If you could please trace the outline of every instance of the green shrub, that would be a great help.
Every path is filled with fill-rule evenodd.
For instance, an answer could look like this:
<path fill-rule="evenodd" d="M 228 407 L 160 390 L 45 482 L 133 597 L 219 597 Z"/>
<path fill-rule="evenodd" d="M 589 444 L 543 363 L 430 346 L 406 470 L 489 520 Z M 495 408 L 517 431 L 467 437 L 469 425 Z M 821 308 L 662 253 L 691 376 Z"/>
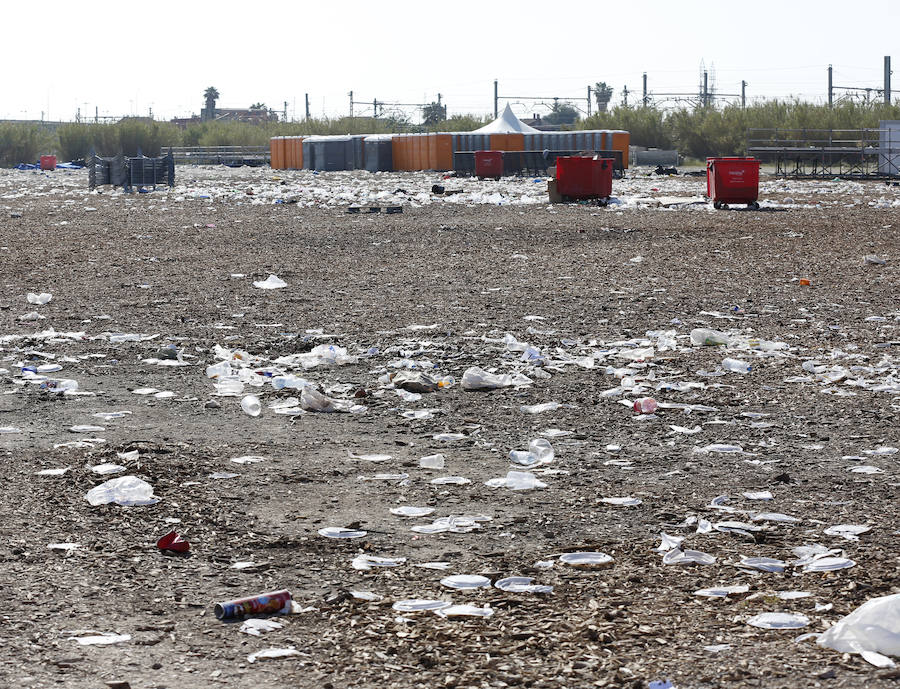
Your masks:
<path fill-rule="evenodd" d="M 20 163 L 36 163 L 40 155 L 53 153 L 56 148 L 56 142 L 52 134 L 40 126 L 35 124 L 0 123 L 0 165 L 5 167 L 14 166 Z"/>

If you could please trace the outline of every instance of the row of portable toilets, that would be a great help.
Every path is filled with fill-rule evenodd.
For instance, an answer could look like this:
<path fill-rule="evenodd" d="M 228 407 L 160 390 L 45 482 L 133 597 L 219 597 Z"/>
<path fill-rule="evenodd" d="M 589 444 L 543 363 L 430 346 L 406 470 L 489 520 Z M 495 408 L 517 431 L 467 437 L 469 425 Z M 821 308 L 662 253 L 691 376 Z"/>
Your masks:
<path fill-rule="evenodd" d="M 501 134 L 445 133 L 332 136 L 295 136 L 273 137 L 270 141 L 271 169 L 303 169 L 320 171 L 367 170 L 371 172 L 432 170 L 441 171 L 459 170 L 471 172 L 474 151 L 487 150 L 523 153 L 517 159 L 527 161 L 520 164 L 525 168 L 531 168 L 530 160 L 547 159 L 547 153 L 607 152 L 620 170 L 628 167 L 629 132 L 616 130 L 586 130 L 588 131 L 543 132 L 531 134 Z"/>

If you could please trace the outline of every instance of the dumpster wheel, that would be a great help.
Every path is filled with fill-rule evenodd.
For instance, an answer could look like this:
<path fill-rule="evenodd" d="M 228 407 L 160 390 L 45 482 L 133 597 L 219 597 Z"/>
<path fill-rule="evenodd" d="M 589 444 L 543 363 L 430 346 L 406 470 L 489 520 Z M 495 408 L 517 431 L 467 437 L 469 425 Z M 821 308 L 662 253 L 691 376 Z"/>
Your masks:
<path fill-rule="evenodd" d="M 752 201 L 754 202 L 749 203 L 747 207 L 751 210 L 760 210 L 760 206 L 758 202 L 756 201 Z"/>
<path fill-rule="evenodd" d="M 718 210 L 719 209 L 729 210 L 729 205 L 726 203 L 718 201 L 714 201 L 714 208 Z"/>

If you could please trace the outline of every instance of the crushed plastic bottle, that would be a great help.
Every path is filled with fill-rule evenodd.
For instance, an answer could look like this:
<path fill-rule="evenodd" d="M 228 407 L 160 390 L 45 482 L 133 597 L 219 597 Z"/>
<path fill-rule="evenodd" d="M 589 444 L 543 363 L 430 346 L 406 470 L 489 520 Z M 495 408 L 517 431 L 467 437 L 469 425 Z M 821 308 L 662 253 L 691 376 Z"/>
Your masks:
<path fill-rule="evenodd" d="M 644 397 L 634 400 L 633 407 L 634 411 L 640 414 L 652 414 L 658 409 L 658 403 L 653 397 Z"/>
<path fill-rule="evenodd" d="M 528 451 L 520 451 L 514 450 L 509 453 L 509 462 L 522 466 L 528 467 L 551 463 L 554 459 L 555 455 L 554 449 L 549 441 L 543 438 L 530 440 Z"/>
<path fill-rule="evenodd" d="M 752 369 L 750 363 L 740 360 L 732 358 L 726 358 L 721 361 L 721 366 L 724 370 L 736 373 L 744 374 L 749 373 Z"/>
<path fill-rule="evenodd" d="M 704 328 L 696 328 L 691 331 L 690 335 L 691 343 L 697 346 L 714 346 L 729 345 L 729 336 L 722 332 Z"/>

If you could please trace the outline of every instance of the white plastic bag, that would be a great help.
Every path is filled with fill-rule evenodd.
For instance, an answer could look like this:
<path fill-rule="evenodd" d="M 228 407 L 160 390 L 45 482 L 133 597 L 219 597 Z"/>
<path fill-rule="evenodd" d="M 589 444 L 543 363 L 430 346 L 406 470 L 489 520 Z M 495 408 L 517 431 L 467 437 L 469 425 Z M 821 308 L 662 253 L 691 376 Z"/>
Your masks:
<path fill-rule="evenodd" d="M 148 505 L 157 503 L 158 499 L 153 496 L 153 489 L 150 484 L 132 475 L 128 475 L 107 481 L 89 490 L 85 497 L 92 506 L 113 503 L 125 506 Z"/>
<path fill-rule="evenodd" d="M 896 664 L 885 656 L 900 657 L 900 594 L 894 594 L 869 600 L 834 625 L 818 638 L 818 644 L 843 653 L 861 653 L 865 660 L 879 667 L 892 667 Z"/>

